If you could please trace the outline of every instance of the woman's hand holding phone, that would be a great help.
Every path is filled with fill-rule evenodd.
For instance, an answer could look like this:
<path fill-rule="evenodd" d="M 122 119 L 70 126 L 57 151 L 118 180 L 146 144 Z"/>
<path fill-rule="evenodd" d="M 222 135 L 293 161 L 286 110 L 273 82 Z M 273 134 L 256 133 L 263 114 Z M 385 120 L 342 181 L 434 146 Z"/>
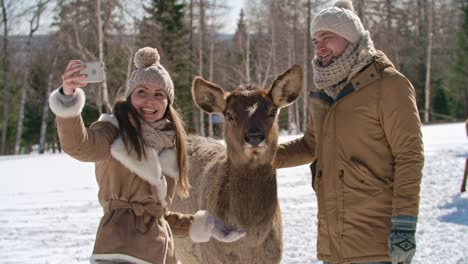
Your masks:
<path fill-rule="evenodd" d="M 81 69 L 82 71 L 86 67 L 81 60 L 71 60 L 68 64 L 63 75 L 62 76 L 63 86 L 62 84 L 63 89 L 63 93 L 66 95 L 73 95 L 76 88 L 81 88 L 87 85 L 86 81 L 85 83 L 86 78 L 86 74 L 80 74 Z"/>

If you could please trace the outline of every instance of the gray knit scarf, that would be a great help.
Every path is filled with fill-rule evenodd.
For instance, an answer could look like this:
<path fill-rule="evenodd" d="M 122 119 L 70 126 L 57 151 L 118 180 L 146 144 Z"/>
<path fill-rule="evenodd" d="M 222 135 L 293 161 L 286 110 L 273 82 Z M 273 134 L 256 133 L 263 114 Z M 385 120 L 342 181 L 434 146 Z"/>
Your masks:
<path fill-rule="evenodd" d="M 153 148 L 158 152 L 164 149 L 171 148 L 175 148 L 175 131 L 171 127 L 171 123 L 167 118 L 163 118 L 153 123 L 149 123 L 144 120 L 141 120 L 142 135 L 146 146 Z"/>
<path fill-rule="evenodd" d="M 361 70 L 372 62 L 373 58 L 377 53 L 374 47 L 373 42 L 368 31 L 367 30 L 358 42 L 348 46 L 340 57 L 336 58 L 330 65 L 323 67 L 315 56 L 312 63 L 314 71 L 314 84 L 317 89 L 322 90 L 334 99 L 345 86 L 348 82 L 353 77 Z"/>

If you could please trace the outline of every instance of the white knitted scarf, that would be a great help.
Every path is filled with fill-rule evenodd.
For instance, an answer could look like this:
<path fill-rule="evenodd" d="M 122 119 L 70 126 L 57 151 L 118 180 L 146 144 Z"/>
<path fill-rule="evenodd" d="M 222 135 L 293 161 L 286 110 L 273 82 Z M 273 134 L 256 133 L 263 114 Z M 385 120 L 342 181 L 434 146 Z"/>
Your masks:
<path fill-rule="evenodd" d="M 357 74 L 361 70 L 372 62 L 373 58 L 377 53 L 372 40 L 368 31 L 366 31 L 357 44 L 352 44 L 347 47 L 341 56 L 335 59 L 330 65 L 323 67 L 315 56 L 312 62 L 314 73 L 314 84 L 317 89 L 322 90 L 334 99 L 345 86 L 349 80 Z"/>
<path fill-rule="evenodd" d="M 149 123 L 144 120 L 140 119 L 141 121 L 142 134 L 144 141 L 147 146 L 159 151 L 170 148 L 174 148 L 175 144 L 175 131 L 171 127 L 171 123 L 168 119 L 164 118 L 152 123 Z"/>

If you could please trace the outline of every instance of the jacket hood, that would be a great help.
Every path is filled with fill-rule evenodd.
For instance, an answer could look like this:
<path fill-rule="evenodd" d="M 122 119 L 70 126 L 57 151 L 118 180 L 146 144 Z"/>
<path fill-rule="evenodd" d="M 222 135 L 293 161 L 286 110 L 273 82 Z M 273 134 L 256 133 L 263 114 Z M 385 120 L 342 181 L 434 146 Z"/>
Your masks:
<path fill-rule="evenodd" d="M 377 65 L 377 69 L 381 70 L 385 68 L 390 67 L 395 68 L 393 64 L 388 58 L 382 51 L 378 50 L 376 55 L 374 56 L 376 67 Z"/>

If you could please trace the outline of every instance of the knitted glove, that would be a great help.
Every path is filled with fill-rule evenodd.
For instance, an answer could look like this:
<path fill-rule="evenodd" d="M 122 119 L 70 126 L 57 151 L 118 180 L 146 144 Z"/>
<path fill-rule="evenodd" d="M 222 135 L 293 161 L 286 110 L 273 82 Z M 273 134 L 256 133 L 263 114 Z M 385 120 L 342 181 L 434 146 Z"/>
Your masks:
<path fill-rule="evenodd" d="M 401 263 L 406 264 L 410 264 L 416 250 L 415 231 L 416 230 L 417 218 L 415 217 L 404 215 L 398 215 L 392 217 L 392 229 L 389 236 L 388 240 L 389 254 L 391 256 L 392 264 L 396 264 Z"/>
<path fill-rule="evenodd" d="M 219 241 L 228 243 L 236 241 L 244 237 L 246 233 L 242 230 L 234 226 L 224 222 L 224 221 L 211 215 L 209 212 L 203 210 L 199 210 L 195 215 L 189 231 L 189 234 L 193 242 L 205 242 L 209 241 L 212 236 Z"/>

